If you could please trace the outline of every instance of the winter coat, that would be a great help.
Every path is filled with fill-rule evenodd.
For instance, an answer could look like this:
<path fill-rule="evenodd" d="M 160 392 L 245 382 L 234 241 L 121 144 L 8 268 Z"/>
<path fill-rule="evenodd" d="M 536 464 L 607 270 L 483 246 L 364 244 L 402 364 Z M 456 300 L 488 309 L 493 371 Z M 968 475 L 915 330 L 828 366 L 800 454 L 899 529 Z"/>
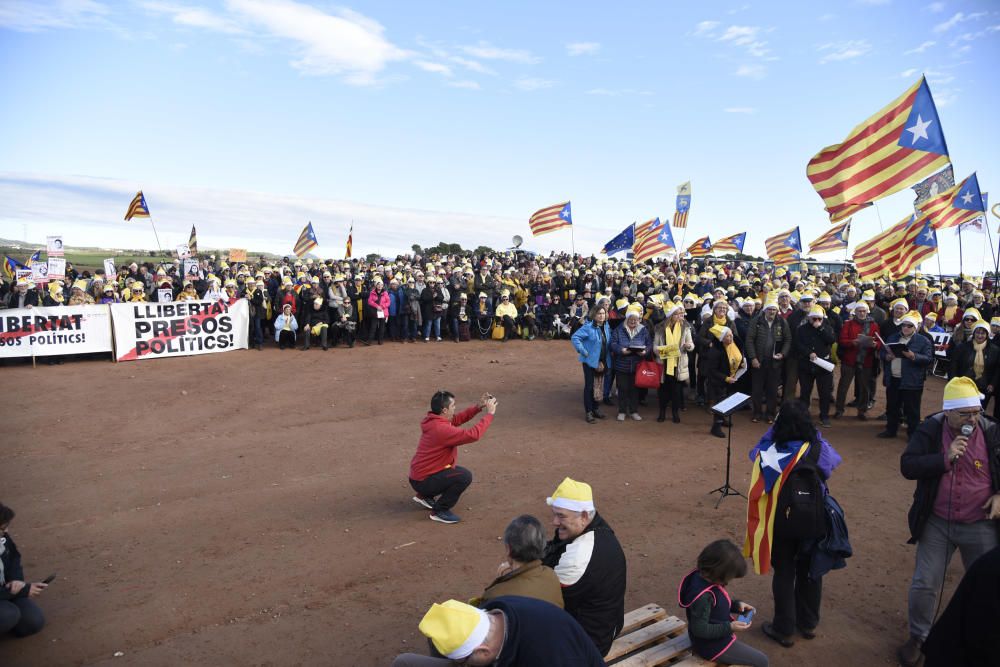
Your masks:
<path fill-rule="evenodd" d="M 472 406 L 454 415 L 451 421 L 440 415 L 428 412 L 421 423 L 421 435 L 416 452 L 411 461 L 409 478 L 418 482 L 444 469 L 455 465 L 457 458 L 457 448 L 462 445 L 473 443 L 482 437 L 493 420 L 493 415 L 486 413 L 474 427 L 466 429 L 459 426 L 469 421 L 481 411 L 480 406 Z"/>
<path fill-rule="evenodd" d="M 924 336 L 915 335 L 910 338 L 909 348 L 915 355 L 913 362 L 907 358 L 902 358 L 902 364 L 900 382 L 900 389 L 908 390 L 922 389 L 924 384 L 926 367 L 933 362 L 933 346 Z M 886 357 L 886 349 L 881 349 L 880 354 L 883 361 L 883 369 L 884 373 L 883 382 L 887 387 L 892 377 L 891 370 L 891 363 Z M 900 342 L 900 336 L 898 332 L 884 339 L 887 344 Z"/>
<path fill-rule="evenodd" d="M 602 340 L 600 334 L 600 330 L 594 321 L 588 321 L 585 325 L 580 327 L 571 337 L 572 344 L 577 353 L 580 362 L 596 369 L 602 360 L 601 355 Z M 604 331 L 605 351 L 604 361 L 605 369 L 611 368 L 612 364 L 611 343 L 612 336 L 609 325 L 605 322 L 601 327 Z"/>
<path fill-rule="evenodd" d="M 652 339 L 647 328 L 639 324 L 635 336 L 629 336 L 626 324 L 622 324 L 612 332 L 610 345 L 612 353 L 614 371 L 620 371 L 634 373 L 639 362 L 652 354 Z M 622 349 L 639 345 L 643 346 L 644 351 L 633 350 L 626 354 L 622 354 Z"/>

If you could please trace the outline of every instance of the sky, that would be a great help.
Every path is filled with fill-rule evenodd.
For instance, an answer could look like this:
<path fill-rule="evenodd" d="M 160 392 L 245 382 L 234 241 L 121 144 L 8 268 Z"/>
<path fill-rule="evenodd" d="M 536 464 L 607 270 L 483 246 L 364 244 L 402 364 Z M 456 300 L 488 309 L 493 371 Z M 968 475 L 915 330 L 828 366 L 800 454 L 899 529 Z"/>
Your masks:
<path fill-rule="evenodd" d="M 194 223 L 202 247 L 238 247 L 288 254 L 305 223 L 313 222 L 321 257 L 340 257 L 353 220 L 355 254 L 393 254 L 440 241 L 505 248 L 519 234 L 528 250 L 594 253 L 631 222 L 673 217 L 677 185 L 692 181 L 688 230 L 673 230 L 677 245 L 747 231 L 746 252 L 763 255 L 765 237 L 799 225 L 804 243 L 819 237 L 831 224 L 805 175 L 808 159 L 927 76 L 958 179 L 977 170 L 980 186 L 1000 200 L 1000 146 L 995 119 L 1000 93 L 993 71 L 1000 60 L 1000 5 L 993 1 L 843 0 L 836 2 L 520 2 L 380 1 L 343 4 L 289 0 L 224 0 L 213 2 L 66 0 L 4 0 L 0 5 L 0 67 L 4 73 L 0 114 L 0 237 L 42 243 L 47 235 L 62 234 L 67 246 L 156 247 L 149 220 L 121 221 L 135 191 L 143 189 L 163 248 L 185 242 Z M 913 192 L 907 189 L 854 216 L 851 247 L 912 212 Z M 574 228 L 532 238 L 526 221 L 536 209 L 571 200 Z M 963 235 L 965 272 L 978 272 L 992 253 L 984 236 Z M 939 238 L 943 271 L 958 272 L 959 246 L 951 231 Z"/>

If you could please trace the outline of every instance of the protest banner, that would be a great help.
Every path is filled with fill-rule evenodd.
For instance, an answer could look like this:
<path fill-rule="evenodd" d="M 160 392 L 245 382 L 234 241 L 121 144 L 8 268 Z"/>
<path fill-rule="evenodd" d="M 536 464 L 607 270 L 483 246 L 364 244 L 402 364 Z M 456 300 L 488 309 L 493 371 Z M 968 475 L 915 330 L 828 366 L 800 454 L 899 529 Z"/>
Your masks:
<path fill-rule="evenodd" d="M 163 288 L 157 290 L 157 302 L 173 302 L 173 290 L 169 288 Z"/>
<path fill-rule="evenodd" d="M 179 259 L 186 259 L 191 256 L 191 252 L 188 244 L 180 244 L 176 246 L 176 251 Z"/>
<path fill-rule="evenodd" d="M 23 279 L 28 280 L 33 280 L 33 273 L 31 269 L 16 269 L 15 274 L 15 280 L 19 281 Z"/>
<path fill-rule="evenodd" d="M 106 279 L 113 280 L 117 278 L 117 273 L 114 258 L 108 258 L 103 261 Z"/>
<path fill-rule="evenodd" d="M 48 266 L 47 262 L 36 262 L 30 262 L 30 266 L 32 273 L 32 279 L 36 284 L 41 283 L 47 283 L 49 279 L 48 276 Z"/>
<path fill-rule="evenodd" d="M 62 257 L 64 253 L 63 241 L 61 236 L 47 236 L 47 242 L 46 244 L 48 257 Z"/>
<path fill-rule="evenodd" d="M 107 305 L 83 305 L 79 306 L 46 307 L 0 310 L 0 358 L 110 352 L 112 347 L 110 311 Z"/>
<path fill-rule="evenodd" d="M 247 261 L 247 249 L 230 248 L 229 259 L 230 263 L 245 262 Z"/>
<path fill-rule="evenodd" d="M 200 278 L 200 274 L 198 260 L 194 259 L 185 259 L 183 263 L 185 277 L 195 281 Z"/>
<path fill-rule="evenodd" d="M 47 266 L 48 268 L 48 278 L 51 280 L 60 280 L 65 278 L 65 270 L 66 262 L 65 258 L 59 257 L 49 257 Z"/>
<path fill-rule="evenodd" d="M 231 304 L 225 301 L 184 301 L 168 303 L 124 303 L 111 305 L 118 361 L 123 361 L 206 354 L 248 348 L 249 307 L 246 299 L 239 299 Z"/>

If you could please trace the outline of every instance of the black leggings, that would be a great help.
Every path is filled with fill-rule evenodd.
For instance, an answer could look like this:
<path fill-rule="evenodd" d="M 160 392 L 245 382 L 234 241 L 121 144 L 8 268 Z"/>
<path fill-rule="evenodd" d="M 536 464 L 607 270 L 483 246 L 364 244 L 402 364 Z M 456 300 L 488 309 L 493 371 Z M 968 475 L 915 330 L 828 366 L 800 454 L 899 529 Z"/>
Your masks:
<path fill-rule="evenodd" d="M 672 412 L 673 418 L 679 418 L 679 412 L 683 405 L 683 389 L 685 385 L 684 381 L 677 380 L 675 376 L 669 375 L 664 375 L 660 386 L 658 392 L 659 416 L 664 418 L 668 402 L 670 404 Z"/>

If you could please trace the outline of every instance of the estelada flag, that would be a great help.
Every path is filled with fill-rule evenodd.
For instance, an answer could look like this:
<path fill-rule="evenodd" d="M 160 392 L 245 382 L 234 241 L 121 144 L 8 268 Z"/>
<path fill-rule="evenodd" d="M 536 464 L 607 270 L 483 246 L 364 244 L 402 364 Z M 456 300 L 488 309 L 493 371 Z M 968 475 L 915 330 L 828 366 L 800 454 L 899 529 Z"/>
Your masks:
<path fill-rule="evenodd" d="M 792 470 L 809 449 L 809 442 L 803 442 L 796 447 L 796 442 L 779 444 L 772 442 L 768 448 L 761 448 L 754 462 L 749 493 L 745 540 L 742 555 L 752 558 L 754 565 L 754 571 L 758 574 L 765 574 L 770 571 L 771 561 L 771 546 L 773 542 L 774 520 L 780 493 Z"/>
<path fill-rule="evenodd" d="M 124 218 L 125 221 L 129 221 L 134 217 L 151 217 L 142 191 L 140 189 L 131 202 Z"/>

